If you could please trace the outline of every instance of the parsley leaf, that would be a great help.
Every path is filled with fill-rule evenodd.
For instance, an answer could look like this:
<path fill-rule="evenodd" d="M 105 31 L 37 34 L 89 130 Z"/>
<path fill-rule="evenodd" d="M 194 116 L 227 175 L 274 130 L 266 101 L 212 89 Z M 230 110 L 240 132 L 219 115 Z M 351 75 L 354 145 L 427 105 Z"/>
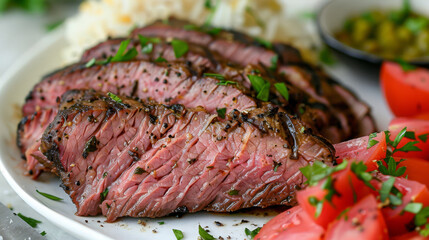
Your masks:
<path fill-rule="evenodd" d="M 179 240 L 183 239 L 184 236 L 181 230 L 176 229 L 172 229 L 173 232 L 177 240 Z"/>
<path fill-rule="evenodd" d="M 428 132 L 427 134 L 423 134 L 418 136 L 418 137 L 422 142 L 426 143 L 426 142 L 428 138 L 428 134 L 429 136 Z"/>
<path fill-rule="evenodd" d="M 285 83 L 275 83 L 274 85 L 278 92 L 288 101 L 289 99 L 289 94 L 288 89 Z"/>
<path fill-rule="evenodd" d="M 423 208 L 423 204 L 421 203 L 409 203 L 405 206 L 404 211 L 416 214 Z"/>
<path fill-rule="evenodd" d="M 319 55 L 319 60 L 323 63 L 330 66 L 334 65 L 336 62 L 336 61 L 333 56 L 331 51 L 325 46 L 325 47 L 320 50 Z"/>
<path fill-rule="evenodd" d="M 417 69 L 417 67 L 413 65 L 409 64 L 409 63 L 402 59 L 396 59 L 395 61 L 399 64 L 404 72 L 407 72 L 412 71 L 416 69 Z"/>
<path fill-rule="evenodd" d="M 63 199 L 47 193 L 41 192 L 37 190 L 36 191 L 36 192 L 45 197 L 52 200 L 57 201 L 62 201 Z"/>
<path fill-rule="evenodd" d="M 110 92 L 107 93 L 107 94 L 109 97 L 110 98 L 114 101 L 118 103 L 122 103 L 122 99 L 120 98 L 116 95 Z"/>
<path fill-rule="evenodd" d="M 166 223 L 163 221 L 157 223 L 160 225 L 164 225 Z"/>
<path fill-rule="evenodd" d="M 233 196 L 234 195 L 238 195 L 239 191 L 234 189 L 231 189 L 228 193 L 228 195 Z"/>
<path fill-rule="evenodd" d="M 382 185 L 380 191 L 380 200 L 382 203 L 386 201 L 387 200 L 392 189 L 395 181 L 395 178 L 393 177 L 389 177 L 389 179 L 382 183 Z"/>
<path fill-rule="evenodd" d="M 225 119 L 226 113 L 226 108 L 222 108 L 218 109 L 218 107 L 216 110 L 218 115 L 220 118 Z"/>
<path fill-rule="evenodd" d="M 405 27 L 412 32 L 412 33 L 417 34 L 428 27 L 429 23 L 429 21 L 427 18 L 421 17 L 413 17 L 411 18 L 407 18 L 405 22 L 404 23 Z"/>
<path fill-rule="evenodd" d="M 230 85 L 237 85 L 237 82 L 225 80 L 221 80 L 221 81 L 216 83 L 216 85 L 220 85 L 225 86 L 229 84 Z"/>
<path fill-rule="evenodd" d="M 312 165 L 308 165 L 302 168 L 300 168 L 301 173 L 305 176 L 307 180 L 305 183 L 311 185 L 309 186 L 314 186 L 318 184 L 319 181 L 324 179 L 331 175 L 333 173 L 342 170 L 346 168 L 349 162 L 344 160 L 342 163 L 334 167 L 330 167 L 323 163 L 319 161 L 315 161 Z"/>
<path fill-rule="evenodd" d="M 149 43 L 147 44 L 141 48 L 141 52 L 147 54 L 151 53 L 153 50 L 153 44 L 151 43 Z"/>
<path fill-rule="evenodd" d="M 316 197 L 312 196 L 308 198 L 308 200 L 310 204 L 311 205 L 316 207 L 315 216 L 317 218 L 319 217 L 322 211 L 323 207 L 323 200 L 318 200 Z"/>
<path fill-rule="evenodd" d="M 212 73 L 204 73 L 203 76 L 206 77 L 211 77 L 215 78 L 219 80 L 226 80 L 225 76 L 221 75 L 222 74 Z"/>
<path fill-rule="evenodd" d="M 28 217 L 25 216 L 20 213 L 17 214 L 17 215 L 28 224 L 32 227 L 35 228 L 36 228 L 39 223 L 43 223 L 41 221 Z"/>
<path fill-rule="evenodd" d="M 351 165 L 351 171 L 355 174 L 357 178 L 363 181 L 365 185 L 369 187 L 374 190 L 376 190 L 375 189 L 370 182 L 372 180 L 372 176 L 370 173 L 366 172 L 367 168 L 367 166 L 361 161 L 359 162 L 352 162 Z"/>
<path fill-rule="evenodd" d="M 252 86 L 256 92 L 260 92 L 261 91 L 263 87 L 266 82 L 265 81 L 262 77 L 255 75 L 248 75 L 248 77 L 252 85 Z"/>
<path fill-rule="evenodd" d="M 85 65 L 86 69 L 87 68 L 91 67 L 96 64 L 96 60 L 97 59 L 93 58 L 92 59 L 88 61 Z"/>
<path fill-rule="evenodd" d="M 101 193 L 100 194 L 101 199 L 100 202 L 103 202 L 107 196 L 109 191 L 109 189 L 107 188 Z"/>
<path fill-rule="evenodd" d="M 374 139 L 373 138 L 377 137 L 377 133 L 371 133 L 369 136 L 367 148 L 368 149 L 372 147 L 378 143 L 380 142 Z"/>
<path fill-rule="evenodd" d="M 130 39 L 128 39 L 121 42 L 119 48 L 117 52 L 113 58 L 111 58 L 111 62 L 119 62 L 133 60 L 131 59 L 135 58 L 138 54 L 137 50 L 134 47 L 125 52 L 130 42 Z"/>
<path fill-rule="evenodd" d="M 426 224 L 429 216 L 429 207 L 425 207 L 419 211 L 415 216 L 414 220 L 414 224 L 417 226 L 421 226 Z"/>
<path fill-rule="evenodd" d="M 46 30 L 49 32 L 54 30 L 60 26 L 64 23 L 64 19 L 50 23 L 45 26 Z"/>
<path fill-rule="evenodd" d="M 216 12 L 220 3 L 220 0 L 214 0 L 217 2 L 214 4 L 213 5 L 212 0 L 206 0 L 204 5 L 206 9 L 210 10 L 209 11 L 209 14 L 206 19 L 204 25 L 208 26 L 209 25 L 210 25 L 214 16 L 214 15 Z"/>
<path fill-rule="evenodd" d="M 156 60 L 155 58 L 155 62 L 161 63 L 162 62 L 168 62 L 166 59 L 161 56 L 159 56 Z"/>
<path fill-rule="evenodd" d="M 254 239 L 254 238 L 259 232 L 261 228 L 262 227 L 258 227 L 258 228 L 253 229 L 255 230 L 250 230 L 247 228 L 245 228 L 245 232 L 246 236 L 248 236 L 251 238 L 249 239 Z"/>
<path fill-rule="evenodd" d="M 40 234 L 42 235 L 40 236 L 45 236 L 47 233 L 44 231 L 43 230 Z"/>
<path fill-rule="evenodd" d="M 275 55 L 270 59 L 271 65 L 269 68 L 271 71 L 276 71 L 278 64 L 278 60 L 279 56 L 277 54 Z"/>
<path fill-rule="evenodd" d="M 176 58 L 179 58 L 186 54 L 188 52 L 189 48 L 188 44 L 184 41 L 183 40 L 173 39 L 171 43 L 173 48 L 174 53 Z"/>
<path fill-rule="evenodd" d="M 215 238 L 211 235 L 199 225 L 199 233 L 200 237 L 204 240 L 215 240 Z"/>
<path fill-rule="evenodd" d="M 266 82 L 263 86 L 261 90 L 259 92 L 256 98 L 263 101 L 268 101 L 269 97 L 270 89 L 270 85 L 271 87 L 270 83 Z"/>
<path fill-rule="evenodd" d="M 254 38 L 255 42 L 260 45 L 268 49 L 272 49 L 272 43 L 269 41 L 261 38 L 255 37 Z"/>

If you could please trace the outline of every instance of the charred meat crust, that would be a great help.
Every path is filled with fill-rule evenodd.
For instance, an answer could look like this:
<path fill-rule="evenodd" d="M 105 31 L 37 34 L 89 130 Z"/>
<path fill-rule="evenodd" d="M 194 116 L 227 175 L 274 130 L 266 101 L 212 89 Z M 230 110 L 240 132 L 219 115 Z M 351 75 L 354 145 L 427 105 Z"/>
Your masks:
<path fill-rule="evenodd" d="M 136 205 L 138 212 L 121 212 L 120 198 L 112 197 L 119 188 L 128 182 L 126 176 L 133 173 L 145 178 L 152 175 L 156 178 L 156 171 L 162 174 L 163 170 L 143 167 L 154 158 L 158 158 L 157 154 L 137 154 L 138 158 L 129 154 L 129 150 L 140 153 L 151 150 L 129 142 L 129 148 L 125 147 L 125 153 L 120 165 L 125 168 L 126 173 L 99 169 L 104 157 L 100 155 L 102 151 L 111 151 L 106 142 L 100 142 L 111 132 L 102 124 L 131 123 L 139 116 L 146 116 L 147 121 L 152 122 L 150 116 L 157 116 L 157 121 L 148 124 L 164 131 L 161 135 L 155 135 L 151 141 L 153 147 L 160 141 L 167 141 L 165 146 L 161 145 L 158 151 L 167 148 L 164 152 L 168 152 L 177 147 L 182 149 L 180 144 L 193 139 L 198 142 L 198 134 L 190 137 L 184 132 L 173 133 L 173 129 L 182 129 L 182 123 L 186 125 L 201 118 L 208 122 L 199 122 L 193 130 L 211 138 L 215 145 L 222 146 L 235 137 L 258 142 L 240 143 L 247 148 L 265 139 L 277 144 L 275 148 L 288 155 L 280 158 L 270 155 L 277 154 L 270 146 L 266 155 L 256 159 L 258 168 L 265 168 L 264 173 L 281 174 L 271 165 L 266 166 L 266 161 L 278 161 L 278 171 L 284 171 L 287 164 L 289 170 L 287 174 L 291 175 L 290 166 L 298 167 L 318 159 L 328 163 L 333 160 L 332 147 L 323 146 L 310 134 L 300 131 L 290 132 L 292 126 L 296 129 L 302 129 L 299 121 L 275 107 L 267 105 L 248 112 L 233 111 L 231 119 L 227 121 L 222 121 L 200 109 L 187 109 L 180 105 L 167 106 L 147 103 L 124 97 L 118 102 L 103 94 L 91 90 L 81 91 L 73 91 L 65 94 L 70 100 L 61 104 L 59 113 L 46 130 L 42 138 L 41 150 L 54 167 L 56 174 L 60 175 L 65 189 L 71 196 L 78 209 L 78 215 L 95 215 L 101 212 L 108 217 L 108 221 L 113 221 L 118 217 L 125 216 L 154 217 L 168 215 L 180 207 L 186 207 L 191 212 L 204 210 L 227 212 L 254 205 L 264 207 L 274 204 L 291 204 L 295 186 L 300 187 L 303 181 L 294 174 L 290 182 L 257 183 L 258 189 L 242 201 L 242 205 L 236 205 L 237 197 L 227 194 L 233 186 L 228 185 L 215 196 L 207 197 L 207 202 L 200 198 L 201 206 L 190 199 L 161 210 L 140 209 L 142 205 Z M 206 180 L 230 182 L 223 166 L 209 160 L 204 157 L 190 161 L 186 160 L 179 165 L 172 165 L 173 156 L 165 160 L 165 164 L 169 170 L 190 166 L 197 167 L 207 175 L 211 168 L 221 172 L 215 175 Z M 70 150 L 83 149 L 86 143 L 77 143 L 78 148 L 67 146 L 74 143 L 64 143 L 65 135 L 70 134 L 71 139 L 83 135 L 88 136 L 89 141 L 97 135 L 100 144 L 94 152 L 89 152 L 85 159 L 80 152 L 74 157 Z M 83 195 L 82 187 L 87 187 L 87 178 L 93 176 L 97 171 L 97 176 L 103 183 L 95 181 L 96 192 L 84 192 L 92 196 Z M 93 124 L 86 116 L 92 116 L 93 112 L 98 114 L 95 128 L 87 133 L 78 130 L 73 133 L 71 129 L 86 129 Z M 100 188 L 98 184 L 106 184 L 102 189 L 110 189 L 111 193 L 106 193 L 99 201 Z M 293 144 L 299 144 L 298 160 L 293 160 Z M 233 165 L 240 165 L 240 161 L 247 161 L 238 155 L 233 155 L 237 157 Z M 279 196 L 262 198 L 271 191 L 280 194 Z M 175 119 L 165 126 L 165 119 Z M 244 128 L 250 136 L 242 135 Z M 228 201 L 222 201 L 225 193 Z M 109 164 L 112 160 L 107 160 L 103 164 Z M 285 128 L 284 118 L 289 125 Z M 238 185 L 244 191 L 251 191 Z M 208 165 L 203 169 L 199 164 Z M 157 115 L 156 112 L 169 115 Z M 291 142 L 286 138 L 295 138 Z M 112 159 L 117 155 L 109 155 Z M 286 160 L 294 163 L 286 164 Z M 147 131 L 141 128 L 141 132 Z"/>

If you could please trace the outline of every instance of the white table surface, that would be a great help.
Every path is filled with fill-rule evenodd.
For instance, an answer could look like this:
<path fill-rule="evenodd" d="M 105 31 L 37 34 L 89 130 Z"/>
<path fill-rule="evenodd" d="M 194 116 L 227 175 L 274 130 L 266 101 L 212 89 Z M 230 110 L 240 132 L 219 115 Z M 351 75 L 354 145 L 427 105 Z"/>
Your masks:
<path fill-rule="evenodd" d="M 36 42 L 47 33 L 45 26 L 50 23 L 63 19 L 76 11 L 78 1 L 73 2 L 57 3 L 45 14 L 34 14 L 28 13 L 18 10 L 14 10 L 0 14 L 0 80 L 2 74 L 28 50 Z M 27 205 L 11 188 L 0 172 L 0 202 L 13 207 L 13 211 L 17 213 L 19 212 L 26 216 L 42 221 L 36 229 L 39 232 L 46 231 L 46 239 L 74 240 L 75 238 L 67 234 L 51 223 Z"/>
<path fill-rule="evenodd" d="M 48 14 L 42 15 L 33 15 L 18 11 L 13 11 L 0 15 L 0 76 L 23 54 L 37 41 L 46 34 L 45 25 L 52 22 L 63 18 L 74 13 L 77 6 L 76 2 L 56 5 Z M 375 118 L 380 129 L 384 129 L 387 125 L 391 118 L 391 114 L 387 108 L 385 103 L 382 97 L 378 83 L 378 68 L 373 66 L 364 64 L 341 56 L 337 56 L 338 63 L 334 66 L 327 69 L 334 77 L 344 84 L 352 89 L 372 107 L 373 111 L 377 113 Z M 46 231 L 46 239 L 52 239 L 73 240 L 74 238 L 60 230 L 43 217 L 29 207 L 9 186 L 0 173 L 0 202 L 6 205 L 10 205 L 14 208 L 14 212 L 20 212 L 25 215 L 43 221 L 37 228 L 38 232 Z"/>

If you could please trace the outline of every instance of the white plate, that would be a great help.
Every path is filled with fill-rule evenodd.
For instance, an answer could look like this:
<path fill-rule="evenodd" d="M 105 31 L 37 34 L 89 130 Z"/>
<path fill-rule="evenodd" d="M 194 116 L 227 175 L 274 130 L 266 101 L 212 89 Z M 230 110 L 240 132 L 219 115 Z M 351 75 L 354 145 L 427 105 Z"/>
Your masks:
<path fill-rule="evenodd" d="M 34 181 L 27 177 L 23 176 L 22 161 L 19 156 L 19 151 L 15 145 L 16 127 L 19 120 L 18 113 L 26 95 L 37 81 L 45 74 L 61 66 L 60 52 L 66 44 L 62 32 L 55 32 L 47 37 L 37 44 L 2 77 L 0 88 L 0 169 L 11 186 L 23 200 L 42 215 L 64 230 L 81 239 L 175 239 L 172 228 L 182 230 L 186 239 L 196 239 L 198 235 L 198 225 L 208 228 L 215 237 L 221 236 L 226 239 L 229 235 L 232 239 L 245 239 L 244 228 L 253 229 L 264 224 L 273 216 L 272 211 L 268 217 L 263 215 L 269 211 L 254 213 L 217 214 L 205 213 L 188 214 L 181 218 L 169 217 L 154 219 L 141 219 L 143 223 L 138 223 L 138 219 L 132 218 L 126 218 L 112 224 L 104 223 L 105 217 L 79 217 L 74 215 L 76 209 L 69 198 L 59 186 L 60 182 L 54 177 L 45 175 L 38 181 Z M 370 103 L 375 111 L 378 125 L 383 128 L 387 125 L 390 115 L 379 91 L 378 84 L 374 79 L 370 79 L 361 71 L 356 73 L 355 69 L 339 64 L 333 69 L 328 69 L 332 73 L 344 81 L 347 85 L 351 86 L 365 99 Z M 45 192 L 61 197 L 66 200 L 60 202 L 56 202 L 45 198 L 36 193 L 36 189 Z M 216 226 L 215 221 L 220 221 L 224 226 Z M 240 223 L 243 219 L 248 220 L 248 223 Z M 162 221 L 166 224 L 161 225 L 157 223 Z"/>

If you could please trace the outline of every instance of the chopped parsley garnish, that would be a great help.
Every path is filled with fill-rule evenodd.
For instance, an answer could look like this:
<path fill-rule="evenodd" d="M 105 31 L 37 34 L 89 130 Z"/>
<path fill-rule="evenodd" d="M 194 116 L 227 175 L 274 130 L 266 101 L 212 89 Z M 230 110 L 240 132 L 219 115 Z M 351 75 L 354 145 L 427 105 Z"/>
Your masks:
<path fill-rule="evenodd" d="M 319 161 L 315 161 L 312 165 L 308 165 L 302 168 L 300 168 L 301 173 L 305 176 L 307 180 L 305 183 L 311 185 L 309 186 L 314 186 L 318 184 L 319 182 L 320 181 L 326 178 L 332 174 L 332 173 L 337 172 L 346 168 L 348 164 L 348 162 L 344 160 L 342 163 L 334 167 L 330 167 L 323 163 Z"/>
<path fill-rule="evenodd" d="M 231 189 L 228 193 L 228 195 L 232 196 L 237 195 L 238 195 L 239 191 L 234 189 Z"/>
<path fill-rule="evenodd" d="M 103 202 L 107 196 L 109 191 L 109 189 L 107 188 L 100 194 L 101 200 L 101 202 Z"/>
<path fill-rule="evenodd" d="M 216 13 L 217 10 L 220 3 L 220 0 L 215 0 L 215 2 L 217 3 L 213 4 L 212 0 L 205 0 L 204 7 L 209 10 L 209 14 L 206 19 L 204 24 L 205 26 L 209 26 L 211 23 L 215 13 Z"/>
<path fill-rule="evenodd" d="M 272 49 L 272 43 L 269 41 L 261 38 L 255 37 L 254 36 L 254 40 L 257 41 L 255 42 L 262 46 L 268 49 Z"/>
<path fill-rule="evenodd" d="M 153 44 L 151 43 L 149 43 L 147 44 L 141 48 L 142 53 L 148 54 L 152 52 L 153 50 Z"/>
<path fill-rule="evenodd" d="M 188 52 L 189 48 L 188 44 L 184 41 L 183 40 L 173 39 L 171 43 L 173 48 L 174 53 L 176 58 L 179 58 L 186 54 Z"/>
<path fill-rule="evenodd" d="M 108 175 L 108 173 L 106 172 L 103 173 L 103 178 L 106 178 Z"/>
<path fill-rule="evenodd" d="M 315 19 L 316 17 L 316 13 L 314 12 L 302 12 L 304 13 L 300 14 L 301 17 L 307 19 Z"/>
<path fill-rule="evenodd" d="M 417 226 L 421 226 L 426 224 L 429 216 L 429 207 L 424 207 L 416 214 L 414 220 L 414 224 Z"/>
<path fill-rule="evenodd" d="M 159 56 L 156 60 L 155 58 L 155 62 L 160 62 L 158 63 L 163 62 L 168 62 L 166 59 L 161 56 Z"/>
<path fill-rule="evenodd" d="M 160 225 L 164 225 L 166 223 L 163 221 L 157 223 Z"/>
<path fill-rule="evenodd" d="M 138 53 L 136 49 L 134 47 L 127 51 L 126 50 L 130 42 L 130 39 L 128 39 L 121 42 L 118 50 L 115 56 L 114 55 L 112 59 L 111 57 L 111 62 L 119 62 L 132 60 L 134 58 L 138 55 Z"/>
<path fill-rule="evenodd" d="M 367 166 L 362 162 L 352 162 L 351 165 L 351 171 L 355 174 L 357 178 L 363 181 L 365 185 L 369 187 L 374 190 L 376 190 L 375 189 L 370 182 L 372 180 L 372 176 L 370 173 L 366 172 L 367 168 Z"/>
<path fill-rule="evenodd" d="M 288 101 L 289 99 L 289 94 L 288 89 L 285 83 L 275 83 L 274 85 L 277 91 Z"/>
<path fill-rule="evenodd" d="M 279 167 L 283 164 L 280 162 L 273 161 L 274 167 L 273 168 L 274 172 L 277 172 L 278 168 Z"/>
<path fill-rule="evenodd" d="M 336 61 L 333 56 L 331 51 L 325 46 L 325 47 L 320 50 L 319 55 L 319 60 L 323 63 L 330 66 L 334 65 L 336 62 Z"/>
<path fill-rule="evenodd" d="M 276 71 L 278 64 L 278 60 L 279 56 L 277 54 L 275 55 L 270 59 L 271 65 L 269 68 L 271 71 Z"/>
<path fill-rule="evenodd" d="M 270 89 L 270 83 L 265 81 L 262 77 L 255 75 L 248 75 L 248 77 L 252 85 L 253 89 L 257 92 L 257 96 L 256 98 L 263 101 L 268 101 L 269 97 Z"/>
<path fill-rule="evenodd" d="M 413 65 L 409 64 L 409 63 L 402 59 L 396 59 L 395 61 L 399 64 L 404 72 L 407 72 L 412 71 L 416 69 L 417 69 L 417 67 Z"/>
<path fill-rule="evenodd" d="M 138 36 L 140 43 L 140 44 L 142 47 L 148 44 L 149 43 L 160 43 L 161 41 L 161 39 L 157 37 L 146 37 L 139 34 Z"/>
<path fill-rule="evenodd" d="M 189 24 L 187 25 L 185 25 L 184 28 L 186 30 L 190 30 L 202 32 L 206 33 L 213 36 L 218 35 L 221 31 L 223 29 L 206 25 L 204 25 L 200 27 L 195 25 Z"/>
<path fill-rule="evenodd" d="M 225 80 L 221 80 L 221 81 L 216 83 L 216 85 L 226 86 L 227 85 L 237 85 L 237 82 Z"/>
<path fill-rule="evenodd" d="M 222 74 L 212 73 L 204 73 L 203 76 L 206 77 L 211 77 L 215 78 L 219 80 L 226 80 L 225 76 L 221 75 Z"/>
<path fill-rule="evenodd" d="M 429 20 L 427 18 L 421 17 L 410 17 L 412 18 L 407 18 L 407 19 L 404 24 L 406 28 L 415 34 L 418 34 L 423 30 L 427 28 L 429 24 Z"/>
<path fill-rule="evenodd" d="M 226 108 L 222 108 L 218 109 L 218 107 L 216 110 L 218 115 L 220 118 L 225 119 L 226 113 Z"/>
<path fill-rule="evenodd" d="M 181 230 L 176 229 L 172 229 L 173 232 L 177 240 L 179 240 L 183 239 L 184 236 Z"/>
<path fill-rule="evenodd" d="M 255 230 L 250 230 L 247 228 L 245 228 L 245 232 L 246 236 L 250 237 L 250 239 L 254 239 L 254 238 L 259 232 L 261 228 L 262 227 L 258 227 L 258 228 L 253 229 Z"/>
<path fill-rule="evenodd" d="M 110 92 L 107 93 L 107 94 L 109 97 L 110 98 L 114 101 L 118 103 L 122 103 L 121 97 L 120 99 L 117 95 L 116 95 Z"/>
<path fill-rule="evenodd" d="M 377 133 L 371 133 L 369 136 L 367 148 L 368 149 L 372 147 L 378 143 L 380 142 L 374 139 L 373 138 L 377 137 Z"/>
<path fill-rule="evenodd" d="M 95 65 L 103 65 L 107 64 L 111 62 L 118 62 L 129 61 L 135 58 L 138 54 L 138 53 L 135 47 L 133 47 L 127 51 L 126 51 L 129 44 L 131 40 L 129 39 L 128 39 L 121 42 L 118 50 L 114 57 L 110 56 L 107 59 L 98 61 L 94 58 L 89 61 L 85 64 L 85 67 L 89 68 Z"/>
<path fill-rule="evenodd" d="M 28 217 L 27 217 L 20 213 L 18 213 L 17 216 L 19 217 L 32 227 L 35 228 L 36 228 L 39 223 L 43 223 L 41 221 Z"/>
<path fill-rule="evenodd" d="M 382 183 L 382 185 L 380 191 L 380 200 L 382 203 L 386 201 L 387 200 L 392 189 L 394 185 L 395 179 L 394 177 L 389 177 L 389 179 Z"/>
<path fill-rule="evenodd" d="M 134 174 L 140 175 L 144 173 L 145 171 L 143 168 L 137 167 L 134 172 Z"/>
<path fill-rule="evenodd" d="M 426 143 L 426 142 L 428 138 L 428 136 L 429 134 L 421 134 L 423 135 L 419 135 L 418 137 L 422 142 Z"/>
<path fill-rule="evenodd" d="M 323 207 L 323 200 L 318 200 L 316 197 L 312 196 L 308 198 L 308 200 L 310 204 L 311 205 L 316 207 L 315 216 L 316 218 L 319 217 L 322 211 Z"/>
<path fill-rule="evenodd" d="M 261 90 L 258 94 L 256 98 L 263 101 L 267 101 L 269 100 L 270 86 L 271 86 L 270 83 L 266 82 L 263 86 Z"/>
<path fill-rule="evenodd" d="M 200 237 L 204 240 L 215 240 L 215 238 L 205 230 L 199 225 L 199 233 Z"/>
<path fill-rule="evenodd" d="M 36 192 L 45 197 L 52 200 L 57 201 L 62 201 L 63 199 L 47 193 L 41 192 L 37 190 L 36 191 Z"/>
<path fill-rule="evenodd" d="M 404 211 L 416 214 L 423 208 L 423 204 L 421 203 L 411 203 L 413 202 L 409 203 L 405 206 Z"/>
<path fill-rule="evenodd" d="M 44 231 L 43 230 L 40 234 L 41 236 L 45 236 L 47 233 Z"/>
<path fill-rule="evenodd" d="M 64 23 L 64 19 L 50 23 L 45 26 L 46 30 L 49 32 L 54 30 L 60 26 Z"/>
<path fill-rule="evenodd" d="M 92 59 L 88 61 L 85 65 L 86 69 L 87 68 L 91 67 L 96 64 L 96 60 L 97 59 L 93 58 Z"/>

